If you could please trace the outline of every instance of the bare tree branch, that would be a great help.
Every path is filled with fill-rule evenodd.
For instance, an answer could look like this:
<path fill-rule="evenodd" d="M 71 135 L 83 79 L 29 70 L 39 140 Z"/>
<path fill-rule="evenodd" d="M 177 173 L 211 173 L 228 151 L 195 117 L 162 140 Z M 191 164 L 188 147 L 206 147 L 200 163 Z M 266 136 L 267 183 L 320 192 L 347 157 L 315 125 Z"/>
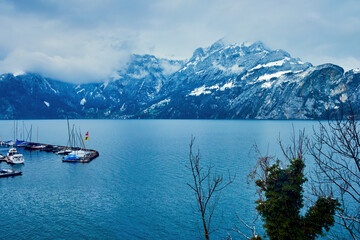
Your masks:
<path fill-rule="evenodd" d="M 351 114 L 346 117 L 341 116 L 340 118 L 334 120 L 330 120 L 325 124 L 319 121 L 319 128 L 314 130 L 314 136 L 307 146 L 311 155 L 314 157 L 316 165 L 312 179 L 314 183 L 312 187 L 312 192 L 317 196 L 336 196 L 343 206 L 337 212 L 337 224 L 341 226 L 348 232 L 352 239 L 360 239 L 360 130 L 359 122 L 355 120 L 355 116 L 350 105 Z"/>
<path fill-rule="evenodd" d="M 187 184 L 193 191 L 195 195 L 197 202 L 197 209 L 200 213 L 204 230 L 204 236 L 206 240 L 210 240 L 210 235 L 213 231 L 211 229 L 211 223 L 217 204 L 219 200 L 219 195 L 217 194 L 225 188 L 234 181 L 235 176 L 231 177 L 229 173 L 229 179 L 225 182 L 223 175 L 216 173 L 212 173 L 213 166 L 210 164 L 207 168 L 203 168 L 200 162 L 200 153 L 199 149 L 195 155 L 193 152 L 193 148 L 195 137 L 192 136 L 189 147 L 190 147 L 189 156 L 190 169 L 192 173 L 193 179 L 193 184 Z"/>

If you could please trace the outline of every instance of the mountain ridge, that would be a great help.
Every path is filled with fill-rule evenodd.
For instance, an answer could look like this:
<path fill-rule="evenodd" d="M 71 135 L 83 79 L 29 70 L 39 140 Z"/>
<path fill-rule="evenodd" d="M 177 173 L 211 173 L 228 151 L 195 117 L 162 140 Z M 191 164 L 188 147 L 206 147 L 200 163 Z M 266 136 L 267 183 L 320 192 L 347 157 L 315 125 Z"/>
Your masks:
<path fill-rule="evenodd" d="M 316 66 L 293 57 L 282 49 L 272 50 L 259 41 L 254 43 L 237 43 L 227 44 L 221 40 L 206 48 L 198 48 L 187 61 L 161 59 L 151 55 L 132 55 L 127 67 L 117 72 L 113 78 L 97 83 L 73 84 L 44 77 L 36 73 L 27 73 L 22 75 L 6 74 L 0 75 L 0 91 L 5 93 L 0 98 L 0 119 L 57 118 L 102 118 L 125 119 L 129 118 L 208 119 L 325 119 L 334 114 L 348 101 L 355 107 L 359 106 L 360 86 L 360 69 L 353 69 L 346 72 L 339 66 L 328 63 Z"/>

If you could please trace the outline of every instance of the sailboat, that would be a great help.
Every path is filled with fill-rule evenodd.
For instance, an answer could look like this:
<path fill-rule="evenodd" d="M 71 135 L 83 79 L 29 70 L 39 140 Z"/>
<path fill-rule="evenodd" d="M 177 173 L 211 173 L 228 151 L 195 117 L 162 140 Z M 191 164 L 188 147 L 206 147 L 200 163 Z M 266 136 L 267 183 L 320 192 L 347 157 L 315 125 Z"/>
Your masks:
<path fill-rule="evenodd" d="M 76 138 L 74 139 L 75 141 L 77 136 L 78 138 L 78 139 L 82 147 L 83 148 L 76 149 L 71 152 L 66 156 L 63 159 L 63 161 L 67 161 L 76 160 L 74 161 L 81 160 L 79 161 L 83 160 L 91 154 L 90 152 L 86 151 L 85 143 L 84 142 L 82 137 L 80 128 L 79 127 L 79 132 L 76 131 L 76 128 L 73 136 Z M 84 148 L 85 150 L 83 150 Z"/>
<path fill-rule="evenodd" d="M 72 152 L 72 147 L 73 143 L 72 138 L 72 134 L 70 132 L 70 128 L 69 121 L 67 118 L 68 134 L 68 139 L 67 146 L 65 148 L 61 149 L 60 150 L 56 152 L 56 154 L 61 155 L 67 155 Z M 73 127 L 74 129 L 74 126 Z"/>
<path fill-rule="evenodd" d="M 18 153 L 16 148 L 13 147 L 15 146 L 16 146 L 24 142 L 25 141 L 21 141 L 18 140 L 7 143 L 12 147 L 9 151 L 8 150 L 7 157 L 8 159 L 10 164 L 23 164 L 24 162 L 24 157 L 23 155 Z M 14 123 L 14 139 L 18 138 L 17 137 L 17 130 L 18 132 L 17 125 L 17 121 L 16 124 L 16 129 L 15 126 L 15 121 Z"/>

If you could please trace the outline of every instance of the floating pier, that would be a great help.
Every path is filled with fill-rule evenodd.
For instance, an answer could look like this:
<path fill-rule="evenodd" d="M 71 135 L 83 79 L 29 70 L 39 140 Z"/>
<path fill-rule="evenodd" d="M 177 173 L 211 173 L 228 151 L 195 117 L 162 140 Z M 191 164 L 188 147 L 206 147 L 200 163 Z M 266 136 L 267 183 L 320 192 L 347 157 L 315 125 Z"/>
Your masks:
<path fill-rule="evenodd" d="M 76 162 L 87 163 L 91 161 L 99 156 L 99 152 L 95 150 L 76 147 L 72 147 L 57 145 L 48 144 L 32 142 L 28 143 L 29 142 L 24 142 L 16 144 L 16 142 L 10 142 L 11 144 L 7 143 L 10 141 L 6 142 L 1 142 L 0 144 L 3 146 L 7 146 L 19 148 L 23 148 L 24 150 L 33 151 L 44 151 L 48 152 L 57 153 L 63 151 L 65 155 L 71 151 L 82 151 L 86 152 L 86 154 L 78 159 L 66 159 L 68 160 L 63 159 L 63 162 Z M 4 158 L 0 159 L 0 161 L 5 161 L 3 162 L 11 163 L 6 155 Z"/>

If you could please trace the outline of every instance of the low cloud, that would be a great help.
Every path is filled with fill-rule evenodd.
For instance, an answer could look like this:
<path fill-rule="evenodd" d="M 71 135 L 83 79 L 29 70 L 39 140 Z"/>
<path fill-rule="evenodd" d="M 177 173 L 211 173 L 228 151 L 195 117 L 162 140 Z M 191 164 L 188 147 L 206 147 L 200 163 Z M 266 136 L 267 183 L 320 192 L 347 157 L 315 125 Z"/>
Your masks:
<path fill-rule="evenodd" d="M 170 75 L 175 72 L 179 70 L 182 66 L 182 63 L 180 62 L 171 63 L 163 59 L 160 60 L 160 65 L 163 70 L 163 74 L 166 75 Z"/>
<path fill-rule="evenodd" d="M 49 56 L 41 52 L 32 52 L 22 49 L 17 49 L 12 52 L 2 61 L 0 61 L 0 72 L 18 73 L 19 72 L 33 72 L 40 73 L 45 76 L 50 78 L 79 83 L 90 82 L 96 82 L 106 80 L 118 70 L 124 67 L 129 58 L 129 53 L 123 52 L 111 51 L 111 49 L 104 49 L 101 51 L 93 51 L 79 57 L 75 56 L 64 57 L 62 56 Z"/>
<path fill-rule="evenodd" d="M 155 0 L 151 1 L 143 0 L 128 1 L 124 0 L 75 0 L 53 1 L 35 0 L 30 2 L 23 0 L 2 0 L 0 4 L 0 26 L 2 30 L 0 38 L 0 73 L 25 71 L 38 73 L 57 79 L 75 82 L 87 82 L 100 81 L 114 75 L 114 71 L 120 70 L 128 60 L 130 53 L 151 54 L 161 58 L 188 59 L 196 48 L 209 46 L 218 39 L 225 37 L 232 42 L 255 41 L 260 40 L 273 49 L 284 49 L 293 56 L 317 64 L 330 61 L 347 69 L 359 67 L 360 51 L 360 4 L 358 0 L 339 1 L 335 0 L 302 1 L 288 0 L 260 1 L 246 0 L 230 0 L 226 1 L 208 0 L 191 1 L 187 0 Z M 170 66 L 164 66 L 170 73 L 175 69 Z"/>
<path fill-rule="evenodd" d="M 318 57 L 320 58 L 315 57 L 312 59 L 314 65 L 318 65 L 326 63 L 330 63 L 335 64 L 342 67 L 345 71 L 348 71 L 352 69 L 359 68 L 360 68 L 360 59 L 359 59 L 352 57 L 348 57 L 340 58 L 342 57 L 337 58 L 329 56 L 324 56 L 326 57 Z"/>

